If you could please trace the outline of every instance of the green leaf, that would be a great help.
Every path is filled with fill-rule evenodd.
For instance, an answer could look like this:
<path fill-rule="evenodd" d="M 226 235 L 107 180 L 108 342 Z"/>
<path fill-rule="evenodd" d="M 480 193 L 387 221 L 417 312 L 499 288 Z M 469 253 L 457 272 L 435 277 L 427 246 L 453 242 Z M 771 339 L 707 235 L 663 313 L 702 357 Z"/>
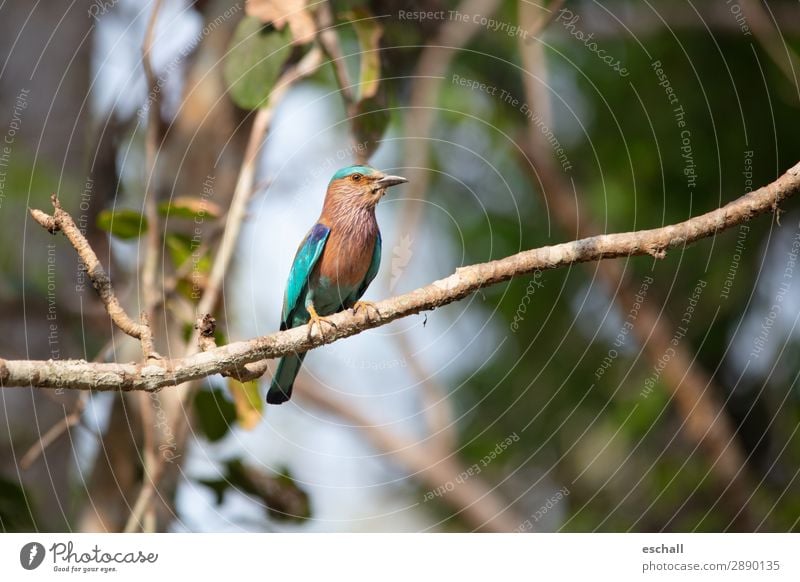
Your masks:
<path fill-rule="evenodd" d="M 128 209 L 118 209 L 114 211 L 108 210 L 101 211 L 97 216 L 96 223 L 99 228 L 121 239 L 132 239 L 137 238 L 147 230 L 147 221 L 145 217 L 136 211 Z"/>
<path fill-rule="evenodd" d="M 372 17 L 371 13 L 366 8 L 357 8 L 347 13 L 346 15 L 354 27 L 359 44 L 360 54 L 360 90 L 359 97 L 360 101 L 374 97 L 378 90 L 381 75 L 380 52 L 380 39 L 384 30 L 378 20 Z"/>
<path fill-rule="evenodd" d="M 388 108 L 384 106 L 381 93 L 375 97 L 360 101 L 356 104 L 351 121 L 353 131 L 357 144 L 363 144 L 365 150 L 363 155 L 365 159 L 369 159 L 378 147 L 380 140 L 383 136 L 390 121 L 390 116 Z"/>
<path fill-rule="evenodd" d="M 234 401 L 238 422 L 240 426 L 246 430 L 251 430 L 256 427 L 262 418 L 264 402 L 260 395 L 258 381 L 255 380 L 244 383 L 240 382 L 234 378 L 229 378 L 228 387 Z"/>
<path fill-rule="evenodd" d="M 287 470 L 281 470 L 279 475 L 270 475 L 252 467 L 244 465 L 239 458 L 226 463 L 227 477 L 231 485 L 243 492 L 259 498 L 263 501 L 270 516 L 277 519 L 286 520 L 302 520 L 311 517 L 311 512 L 308 494 L 298 486 Z"/>
<path fill-rule="evenodd" d="M 28 532 L 33 531 L 34 527 L 31 504 L 32 500 L 31 495 L 24 490 L 18 483 L 0 477 L 0 532 L 6 533 L 11 532 Z"/>
<path fill-rule="evenodd" d="M 200 243 L 186 235 L 178 233 L 167 233 L 165 240 L 165 246 L 175 268 L 178 269 L 188 261 L 192 261 L 191 269 L 178 282 L 176 289 L 185 297 L 193 301 L 198 301 L 206 284 L 208 274 L 211 269 L 212 258 L 210 252 L 198 254 Z"/>
<path fill-rule="evenodd" d="M 358 101 L 349 109 L 352 131 L 357 143 L 364 148 L 363 157 L 367 161 L 378 147 L 378 142 L 383 136 L 390 120 L 390 115 L 386 105 L 386 88 L 381 84 L 380 39 L 383 33 L 382 27 L 366 8 L 358 7 L 343 14 L 351 23 L 358 39 L 360 52 L 359 93 Z"/>
<path fill-rule="evenodd" d="M 184 262 L 191 259 L 196 262 L 192 270 L 204 275 L 209 274 L 211 267 L 211 258 L 207 252 L 201 256 L 193 257 L 200 247 L 200 243 L 186 235 L 177 233 L 168 233 L 165 238 L 165 242 L 167 249 L 175 267 L 178 268 L 182 266 Z"/>
<path fill-rule="evenodd" d="M 216 218 L 221 215 L 221 209 L 217 204 L 206 199 L 186 196 L 173 198 L 171 201 L 164 201 L 159 204 L 159 213 L 162 215 L 177 218 L 181 218 L 194 219 L 198 217 L 203 218 L 205 217 Z"/>
<path fill-rule="evenodd" d="M 226 397 L 223 390 L 212 388 L 198 391 L 195 397 L 194 404 L 199 427 L 208 440 L 214 442 L 223 438 L 228 433 L 230 426 L 236 421 L 236 412 L 234 404 Z"/>
<path fill-rule="evenodd" d="M 192 246 L 191 239 L 186 235 L 175 233 L 168 233 L 165 238 L 165 245 L 175 267 L 178 268 L 192 255 Z"/>
<path fill-rule="evenodd" d="M 256 109 L 264 105 L 283 66 L 291 51 L 291 34 L 287 26 L 281 32 L 270 26 L 265 26 L 256 18 L 248 16 L 240 22 L 231 41 L 230 48 L 224 65 L 224 77 L 233 101 L 240 107 L 246 109 Z"/>

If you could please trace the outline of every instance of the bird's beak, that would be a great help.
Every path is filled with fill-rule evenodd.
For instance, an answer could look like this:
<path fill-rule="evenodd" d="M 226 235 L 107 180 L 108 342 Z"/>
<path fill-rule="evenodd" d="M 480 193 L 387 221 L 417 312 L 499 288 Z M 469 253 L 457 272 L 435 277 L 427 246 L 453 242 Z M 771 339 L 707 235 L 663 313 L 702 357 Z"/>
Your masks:
<path fill-rule="evenodd" d="M 387 175 L 381 178 L 375 182 L 376 187 L 380 189 L 384 189 L 392 186 L 408 182 L 407 179 L 399 176 Z"/>

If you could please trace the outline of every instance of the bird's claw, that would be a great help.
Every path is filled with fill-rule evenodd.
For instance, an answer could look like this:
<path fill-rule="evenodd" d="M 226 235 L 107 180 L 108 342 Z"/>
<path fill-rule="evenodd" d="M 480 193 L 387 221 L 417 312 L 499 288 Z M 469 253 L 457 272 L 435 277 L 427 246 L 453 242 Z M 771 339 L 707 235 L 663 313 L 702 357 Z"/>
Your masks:
<path fill-rule="evenodd" d="M 322 340 L 325 341 L 325 333 L 322 324 L 325 323 L 335 329 L 337 328 L 336 324 L 330 321 L 328 317 L 318 315 L 313 306 L 309 306 L 308 309 L 311 321 L 310 320 L 308 331 L 308 339 L 311 340 L 314 326 L 316 325 L 319 331 L 319 334 Z"/>
<path fill-rule="evenodd" d="M 370 319 L 369 312 L 370 308 L 373 311 L 377 319 L 380 319 L 380 314 L 375 303 L 370 301 L 357 301 L 354 305 L 352 309 L 354 315 L 357 315 L 362 308 L 366 313 L 367 319 Z"/>

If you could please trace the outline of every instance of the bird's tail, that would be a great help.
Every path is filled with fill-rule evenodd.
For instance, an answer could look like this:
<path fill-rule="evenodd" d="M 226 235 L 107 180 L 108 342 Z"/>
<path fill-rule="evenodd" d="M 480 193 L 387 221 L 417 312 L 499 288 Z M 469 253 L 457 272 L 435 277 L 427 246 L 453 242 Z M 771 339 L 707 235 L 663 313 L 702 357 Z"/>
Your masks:
<path fill-rule="evenodd" d="M 266 398 L 267 403 L 276 405 L 284 403 L 290 399 L 293 386 L 296 377 L 301 367 L 305 354 L 303 353 L 286 355 L 280 360 L 269 389 Z"/>

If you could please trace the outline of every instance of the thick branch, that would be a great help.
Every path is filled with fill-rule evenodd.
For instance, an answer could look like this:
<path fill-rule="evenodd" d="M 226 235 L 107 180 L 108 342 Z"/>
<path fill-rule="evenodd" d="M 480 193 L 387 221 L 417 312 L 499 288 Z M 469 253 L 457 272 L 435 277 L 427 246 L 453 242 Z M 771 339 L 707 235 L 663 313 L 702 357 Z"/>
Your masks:
<path fill-rule="evenodd" d="M 553 269 L 573 264 L 617 257 L 647 254 L 662 258 L 667 249 L 691 243 L 747 221 L 760 214 L 776 210 L 779 203 L 800 192 L 800 162 L 777 180 L 718 209 L 677 224 L 649 230 L 596 236 L 523 252 L 495 261 L 459 268 L 454 274 L 411 292 L 375 304 L 379 317 L 370 318 L 366 311 L 356 315 L 349 311 L 334 314 L 330 319 L 337 327 L 321 338 L 317 335 L 309 336 L 309 326 L 304 326 L 216 348 L 184 358 L 146 362 L 141 364 L 100 364 L 81 361 L 0 361 L 0 385 L 103 390 L 153 390 L 236 369 L 260 359 L 280 357 L 288 353 L 304 351 L 387 324 L 397 319 L 457 301 L 482 288 L 540 270 Z"/>

